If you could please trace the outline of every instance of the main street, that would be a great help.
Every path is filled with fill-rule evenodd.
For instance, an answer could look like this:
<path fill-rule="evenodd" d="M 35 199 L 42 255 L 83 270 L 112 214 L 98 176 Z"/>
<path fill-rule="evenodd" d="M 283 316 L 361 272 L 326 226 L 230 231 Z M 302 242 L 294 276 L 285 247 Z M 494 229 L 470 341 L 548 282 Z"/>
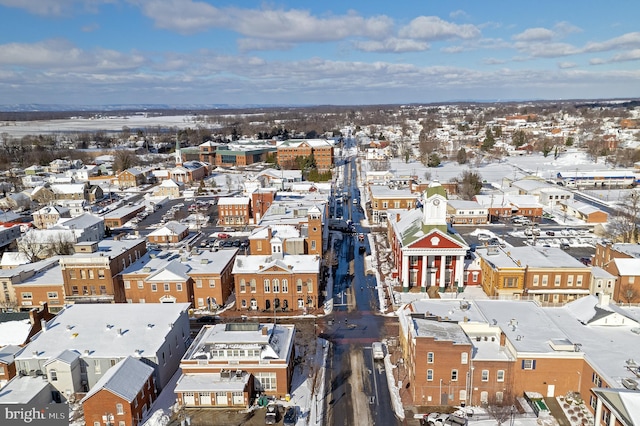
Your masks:
<path fill-rule="evenodd" d="M 394 425 L 399 423 L 393 412 L 387 379 L 382 361 L 374 361 L 371 349 L 371 343 L 398 334 L 397 320 L 376 314 L 379 310 L 375 276 L 365 275 L 364 256 L 371 252 L 366 234 L 367 229 L 362 228 L 360 224 L 363 214 L 357 180 L 356 160 L 345 162 L 343 169 L 343 188 L 337 189 L 334 197 L 340 196 L 345 192 L 349 195 L 343 204 L 343 216 L 353 221 L 357 233 L 365 233 L 365 241 L 358 241 L 357 234 L 343 233 L 333 246 L 339 261 L 333 276 L 333 313 L 326 318 L 322 337 L 333 343 L 327 360 L 326 391 L 322 401 L 325 413 L 324 424 L 341 425 L 366 424 L 371 425 Z M 363 244 L 364 252 L 358 250 Z"/>

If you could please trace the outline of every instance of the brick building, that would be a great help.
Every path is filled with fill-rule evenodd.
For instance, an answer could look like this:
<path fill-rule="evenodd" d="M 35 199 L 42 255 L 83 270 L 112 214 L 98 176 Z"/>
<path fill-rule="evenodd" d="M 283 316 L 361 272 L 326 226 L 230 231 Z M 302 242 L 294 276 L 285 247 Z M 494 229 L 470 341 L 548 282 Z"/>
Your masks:
<path fill-rule="evenodd" d="M 177 402 L 187 406 L 209 406 L 226 407 L 231 406 L 248 407 L 254 396 L 260 393 L 281 398 L 291 392 L 291 380 L 293 372 L 293 361 L 295 357 L 294 339 L 296 330 L 294 325 L 247 323 L 230 323 L 203 327 L 185 354 L 180 365 L 183 372 L 176 386 Z"/>
<path fill-rule="evenodd" d="M 150 243 L 163 244 L 175 244 L 186 238 L 189 234 L 189 228 L 185 225 L 176 221 L 170 221 L 163 226 L 155 230 L 148 234 L 147 239 Z"/>
<path fill-rule="evenodd" d="M 290 169 L 294 169 L 298 167 L 296 162 L 299 157 L 309 157 L 313 156 L 317 170 L 323 172 L 330 170 L 333 165 L 333 144 L 327 140 L 321 139 L 312 139 L 298 140 L 292 139 L 281 142 L 277 147 L 277 163 L 281 168 Z"/>
<path fill-rule="evenodd" d="M 218 224 L 222 226 L 232 226 L 243 227 L 251 223 L 251 219 L 253 215 L 252 211 L 251 198 L 247 197 L 222 197 L 218 199 L 217 209 L 218 207 Z"/>
<path fill-rule="evenodd" d="M 387 186 L 377 185 L 369 185 L 367 188 L 369 192 L 369 198 L 372 220 L 375 223 L 385 223 L 387 219 L 388 210 L 392 209 L 397 210 L 411 210 L 416 208 L 417 202 L 419 195 L 408 189 L 391 189 Z"/>

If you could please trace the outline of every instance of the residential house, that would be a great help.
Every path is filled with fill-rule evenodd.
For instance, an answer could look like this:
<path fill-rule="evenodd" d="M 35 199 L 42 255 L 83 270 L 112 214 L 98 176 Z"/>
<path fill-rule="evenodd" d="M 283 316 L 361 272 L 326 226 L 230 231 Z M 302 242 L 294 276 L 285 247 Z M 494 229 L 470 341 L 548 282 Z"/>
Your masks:
<path fill-rule="evenodd" d="M 84 397 L 81 401 L 86 425 L 101 425 L 106 415 L 108 424 L 116 424 L 124 426 L 139 426 L 156 398 L 157 392 L 153 377 L 154 369 L 139 359 L 129 355 L 107 371 L 91 390 Z"/>
<path fill-rule="evenodd" d="M 14 274 L 3 276 L 2 279 L 11 280 L 13 291 L 20 310 L 29 310 L 46 303 L 52 312 L 58 312 L 63 308 L 65 303 L 64 282 L 62 271 L 59 262 L 58 258 L 51 258 L 43 261 L 30 264 L 13 269 Z"/>
<path fill-rule="evenodd" d="M 126 301 L 130 303 L 193 303 L 193 282 L 188 273 L 190 268 L 182 260 L 178 253 L 160 252 L 162 253 L 152 252 L 139 259 L 122 272 L 122 278 Z"/>
<path fill-rule="evenodd" d="M 10 223 L 4 223 L 0 225 L 0 248 L 6 248 L 16 242 L 20 238 L 21 234 L 21 225 Z"/>
<path fill-rule="evenodd" d="M 596 244 L 596 251 L 592 261 L 593 265 L 601 268 L 616 277 L 615 290 L 613 296 L 614 301 L 628 303 L 637 303 L 640 299 L 640 245 L 631 243 L 621 243 L 601 242 Z"/>
<path fill-rule="evenodd" d="M 445 189 L 434 181 L 424 193 L 422 209 L 413 209 L 408 211 L 394 210 L 388 213 L 388 237 L 397 271 L 395 276 L 405 293 L 418 288 L 425 293 L 429 287 L 436 286 L 440 292 L 448 291 L 462 291 L 464 287 L 464 260 L 469 247 L 459 234 L 455 233 L 447 225 L 446 217 L 447 201 Z"/>
<path fill-rule="evenodd" d="M 509 219 L 514 213 L 513 207 L 504 193 L 495 193 L 491 194 L 477 194 L 474 198 L 482 207 L 487 209 L 489 217 L 489 221 L 492 222 Z"/>
<path fill-rule="evenodd" d="M 14 358 L 16 353 L 23 349 L 19 346 L 15 345 L 7 345 L 0 348 L 0 389 L 2 389 L 7 382 L 17 375 L 16 371 Z"/>
<path fill-rule="evenodd" d="M 601 294 L 605 294 L 615 300 L 617 276 L 612 274 L 601 268 L 594 265 L 591 269 L 591 279 L 589 293 L 598 296 Z"/>
<path fill-rule="evenodd" d="M 64 218 L 71 218 L 70 210 L 67 207 L 55 206 L 46 206 L 34 213 L 33 214 L 33 223 L 35 227 L 41 229 L 45 229 L 58 223 L 59 219 Z"/>
<path fill-rule="evenodd" d="M 106 240 L 98 242 L 90 242 L 75 244 L 74 248 L 75 254 L 71 256 L 61 256 L 60 261 L 64 282 L 65 303 L 122 303 L 126 301 L 121 272 L 146 253 L 146 241 L 142 239 L 132 239 Z"/>
<path fill-rule="evenodd" d="M 234 278 L 232 273 L 235 259 L 238 249 L 224 249 L 226 250 L 211 251 L 203 250 L 196 253 L 192 252 L 185 262 L 190 268 L 188 273 L 193 282 L 193 304 L 195 308 L 200 309 L 216 310 L 220 307 L 225 305 L 234 290 Z"/>
<path fill-rule="evenodd" d="M 4 197 L 0 199 L 0 209 L 6 209 L 11 210 L 22 211 L 27 210 L 31 208 L 31 198 L 26 194 L 22 192 L 16 193 L 9 193 Z"/>
<path fill-rule="evenodd" d="M 255 207 L 252 209 L 253 215 L 253 222 L 256 224 L 260 223 L 261 220 L 267 211 L 274 202 L 276 195 L 275 189 L 271 188 L 259 188 L 250 193 L 251 200 L 250 205 Z"/>
<path fill-rule="evenodd" d="M 54 200 L 86 200 L 88 203 L 90 199 L 89 192 L 90 185 L 86 182 L 83 183 L 54 184 L 50 185 L 50 188 L 53 193 Z"/>
<path fill-rule="evenodd" d="M 483 207 L 477 201 L 457 200 L 448 200 L 447 205 L 447 214 L 449 218 L 449 223 L 463 225 L 473 225 L 486 224 L 488 221 L 488 209 Z"/>
<path fill-rule="evenodd" d="M 291 381 L 294 365 L 295 351 L 294 342 L 296 329 L 294 325 L 250 323 L 229 323 L 203 327 L 184 356 L 180 365 L 182 373 L 175 390 L 179 404 L 191 407 L 248 407 L 255 396 L 261 394 L 282 398 L 291 392 Z"/>
<path fill-rule="evenodd" d="M 174 221 L 170 221 L 163 226 L 155 230 L 148 234 L 147 239 L 150 243 L 163 244 L 175 244 L 186 238 L 189 234 L 189 228 L 180 222 Z"/>
<path fill-rule="evenodd" d="M 128 188 L 137 187 L 142 185 L 146 183 L 146 177 L 143 171 L 137 168 L 134 167 L 124 170 L 117 174 L 117 181 L 120 188 Z"/>
<path fill-rule="evenodd" d="M 175 181 L 171 179 L 164 179 L 154 190 L 154 196 L 159 197 L 179 198 L 181 190 L 184 186 L 184 184 Z"/>

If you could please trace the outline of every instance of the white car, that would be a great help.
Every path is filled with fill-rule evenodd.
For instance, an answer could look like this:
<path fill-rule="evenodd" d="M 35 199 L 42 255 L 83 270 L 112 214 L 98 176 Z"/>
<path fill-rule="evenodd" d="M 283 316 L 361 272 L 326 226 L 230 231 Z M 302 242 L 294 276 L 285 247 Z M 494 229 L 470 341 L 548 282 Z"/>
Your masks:
<path fill-rule="evenodd" d="M 480 233 L 476 236 L 478 240 L 483 241 L 487 241 L 491 239 L 491 235 L 483 233 Z"/>

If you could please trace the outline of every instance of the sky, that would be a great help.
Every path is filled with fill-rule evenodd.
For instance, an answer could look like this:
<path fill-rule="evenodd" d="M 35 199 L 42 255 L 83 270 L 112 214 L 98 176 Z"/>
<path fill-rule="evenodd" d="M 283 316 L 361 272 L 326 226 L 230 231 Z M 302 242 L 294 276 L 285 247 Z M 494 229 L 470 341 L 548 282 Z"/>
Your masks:
<path fill-rule="evenodd" d="M 542 0 L 526 2 L 486 0 L 448 1 L 416 0 L 233 1 L 161 0 L 0 0 L 0 105 L 37 104 L 85 105 L 142 104 L 198 105 L 308 105 L 325 104 L 344 105 L 422 103 L 468 100 L 481 101 L 556 99 L 634 98 L 640 95 L 640 3 L 635 0 Z"/>

